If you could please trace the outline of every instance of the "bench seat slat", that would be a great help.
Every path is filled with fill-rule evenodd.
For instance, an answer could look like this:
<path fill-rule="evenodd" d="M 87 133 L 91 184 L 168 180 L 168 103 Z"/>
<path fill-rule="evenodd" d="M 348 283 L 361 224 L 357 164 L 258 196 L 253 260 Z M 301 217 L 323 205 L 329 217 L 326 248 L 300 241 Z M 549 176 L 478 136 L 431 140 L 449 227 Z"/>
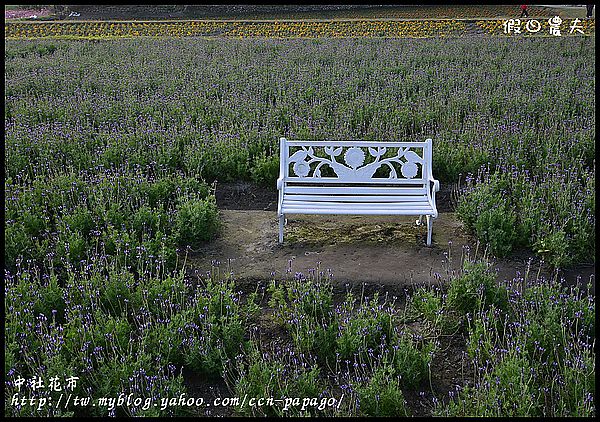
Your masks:
<path fill-rule="evenodd" d="M 356 187 L 350 186 L 338 187 L 304 186 L 284 186 L 284 195 L 291 194 L 305 194 L 328 195 L 336 195 L 343 194 L 354 195 L 361 194 L 394 195 L 423 195 L 427 193 L 426 187 L 375 187 Z"/>
<path fill-rule="evenodd" d="M 347 209 L 351 211 L 362 211 L 380 209 L 384 209 L 397 211 L 420 210 L 426 213 L 433 213 L 433 209 L 429 202 L 425 201 L 409 203 L 352 203 L 352 204 L 336 202 L 313 202 L 289 201 L 284 200 L 282 206 L 282 211 L 289 210 L 327 209 Z"/>
<path fill-rule="evenodd" d="M 292 209 L 282 208 L 282 212 L 286 214 L 323 214 L 358 215 L 420 215 L 433 215 L 432 209 L 410 209 L 412 210 L 402 209 L 396 210 L 388 208 L 367 209 L 363 210 L 344 208 L 316 208 L 314 207 L 309 209 L 307 208 Z"/>
<path fill-rule="evenodd" d="M 408 195 L 404 196 L 394 195 L 315 195 L 293 194 L 289 194 L 285 196 L 285 202 L 297 202 L 295 201 L 305 202 L 309 201 L 316 202 L 341 202 L 345 203 L 366 202 L 384 202 L 388 203 L 395 202 L 401 202 L 406 203 L 427 201 L 427 197 L 424 195 Z"/>

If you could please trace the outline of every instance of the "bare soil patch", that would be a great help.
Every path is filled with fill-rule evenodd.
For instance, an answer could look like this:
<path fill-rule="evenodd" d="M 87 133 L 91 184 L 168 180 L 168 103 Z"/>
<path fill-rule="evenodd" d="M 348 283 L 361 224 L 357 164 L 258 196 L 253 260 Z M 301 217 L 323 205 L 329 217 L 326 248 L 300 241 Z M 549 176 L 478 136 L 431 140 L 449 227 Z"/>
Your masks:
<path fill-rule="evenodd" d="M 442 283 L 459 270 L 463 253 L 482 256 L 484 251 L 466 231 L 454 212 L 452 186 L 442 189 L 436 197 L 439 215 L 433 224 L 433 246 L 425 246 L 426 226 L 416 226 L 414 217 L 398 216 L 288 215 L 283 246 L 277 243 L 277 189 L 261 187 L 249 182 L 217 183 L 216 198 L 223 222 L 223 230 L 219 238 L 190 254 L 192 268 L 204 272 L 218 262 L 221 271 L 233 272 L 240 283 L 253 291 L 259 282 L 291 272 L 306 272 L 318 266 L 321 270 L 332 269 L 334 286 L 342 290 L 365 283 L 375 289 L 383 288 L 391 294 L 398 294 L 413 286 Z M 507 258 L 494 260 L 499 279 L 509 279 L 526 274 L 529 268 L 529 277 L 553 275 L 551 269 L 529 251 L 518 251 Z M 559 275 L 568 284 L 586 284 L 588 280 L 594 281 L 595 269 L 593 263 L 559 271 Z"/>

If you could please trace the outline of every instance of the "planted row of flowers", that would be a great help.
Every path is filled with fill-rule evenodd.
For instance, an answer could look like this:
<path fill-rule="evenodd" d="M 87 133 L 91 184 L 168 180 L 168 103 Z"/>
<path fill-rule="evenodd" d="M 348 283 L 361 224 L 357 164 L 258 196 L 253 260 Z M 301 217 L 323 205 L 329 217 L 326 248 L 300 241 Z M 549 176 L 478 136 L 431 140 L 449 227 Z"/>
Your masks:
<path fill-rule="evenodd" d="M 298 20 L 314 18 L 319 19 L 369 18 L 374 19 L 382 18 L 391 19 L 473 19 L 482 18 L 493 19 L 517 17 L 522 13 L 519 5 L 404 5 L 400 6 L 389 6 L 347 10 L 312 12 L 282 12 L 274 11 L 270 13 L 254 14 L 244 14 L 243 19 L 291 19 Z M 549 18 L 561 13 L 561 9 L 556 9 L 549 6 L 528 6 L 529 17 Z"/>
<path fill-rule="evenodd" d="M 255 180 L 273 188 L 278 171 L 277 140 L 280 136 L 305 139 L 434 139 L 433 173 L 446 185 L 459 181 L 467 188 L 459 215 L 499 256 L 525 246 L 559 267 L 592 260 L 595 248 L 594 181 L 595 169 L 593 37 L 511 38 L 501 39 L 430 39 L 416 40 L 368 39 L 256 40 L 142 39 L 91 42 L 7 40 L 5 107 L 6 178 L 20 184 L 66 171 L 96 171 L 123 167 L 148 172 L 176 172 L 207 181 Z M 506 180 L 512 172 L 520 175 Z"/>
<path fill-rule="evenodd" d="M 557 280 L 536 279 L 527 274 L 505 281 L 495 279 L 488 262 L 465 260 L 462 270 L 450 279 L 446 288 L 418 287 L 403 298 L 358 294 L 348 290 L 342 300 L 335 301 L 330 272 L 317 267 L 304 273 L 277 277 L 246 295 L 236 289 L 235 278 L 220 272 L 217 262 L 208 273 L 195 277 L 186 275 L 185 265 L 173 272 L 132 274 L 124 263 L 96 254 L 81 269 L 69 268 L 64 279 L 24 264 L 5 274 L 5 416 L 203 416 L 215 411 L 210 405 L 184 405 L 179 401 L 164 407 L 171 399 L 195 397 L 182 375 L 191 371 L 208 383 L 225 382 L 229 391 L 218 391 L 221 397 L 270 397 L 277 401 L 254 406 L 236 402 L 220 411 L 228 415 L 282 416 L 406 416 L 418 414 L 456 416 L 591 416 L 595 415 L 594 299 L 584 288 L 567 289 Z M 447 368 L 442 347 L 449 347 L 448 339 L 462 353 L 459 358 L 463 369 L 452 368 L 458 378 L 450 392 L 444 392 L 442 374 L 434 368 Z M 43 400 L 57 404 L 65 391 L 73 396 L 92 398 L 84 405 L 72 402 L 57 406 L 37 406 Z M 77 377 L 77 383 L 67 390 L 49 388 L 48 380 Z M 297 397 L 315 399 L 315 404 L 284 407 L 280 400 Z M 133 396 L 138 401 L 122 400 L 109 405 L 101 397 L 117 398 Z"/>
<path fill-rule="evenodd" d="M 144 22 L 52 22 L 44 23 L 22 22 L 6 23 L 5 28 L 5 38 L 72 37 L 122 37 L 155 36 L 185 37 L 190 36 L 263 37 L 426 37 L 452 35 L 459 35 L 465 31 L 465 24 L 459 21 L 449 20 L 424 20 L 422 21 L 338 21 L 318 22 L 298 21 L 294 22 L 260 21 L 231 22 L 223 21 L 166 21 Z"/>
<path fill-rule="evenodd" d="M 409 38 L 459 36 L 476 33 L 473 24 L 485 34 L 496 35 L 508 35 L 505 29 L 505 20 L 480 20 L 472 22 L 457 20 L 374 21 L 331 21 L 325 22 L 303 21 L 252 21 L 238 22 L 216 21 L 166 21 L 144 22 L 67 22 L 35 23 L 29 22 L 9 23 L 5 24 L 5 38 L 38 38 L 49 37 L 102 38 L 147 36 L 192 37 L 202 36 L 292 38 L 341 37 L 374 37 Z M 595 29 L 594 20 L 584 20 L 578 27 L 579 31 L 570 31 L 564 23 L 562 35 L 568 36 L 585 34 L 590 35 Z M 530 32 L 523 27 L 520 34 L 531 36 L 550 36 L 548 20 L 543 20 Z"/>
<path fill-rule="evenodd" d="M 420 292 L 405 313 L 383 298 L 347 296 L 336 303 L 319 270 L 309 276 L 276 277 L 263 294 L 270 307 L 261 311 L 257 294 L 240 295 L 233 280 L 214 271 L 196 276 L 185 264 L 187 246 L 195 249 L 216 232 L 218 219 L 210 182 L 257 179 L 274 189 L 278 170 L 277 141 L 280 136 L 303 139 L 434 139 L 434 173 L 445 185 L 460 180 L 466 187 L 457 214 L 498 255 L 526 245 L 558 267 L 595 259 L 594 37 L 482 39 L 313 39 L 309 40 L 163 39 L 108 40 L 103 42 L 52 40 L 5 40 L 5 339 L 5 415 L 105 415 L 108 408 L 63 408 L 10 404 L 15 394 L 58 398 L 57 392 L 18 390 L 16 379 L 80 376 L 76 394 L 97 399 L 125 393 L 155 399 L 187 392 L 181 368 L 228 384 L 231 395 L 271 396 L 346 397 L 339 408 L 329 408 L 322 413 L 338 415 L 405 415 L 415 409 L 404 402 L 419 392 L 431 391 L 436 373 L 430 369 L 443 349 L 436 341 L 463 328 L 475 376 L 450 398 L 435 390 L 427 396 L 451 405 L 434 411 L 451 415 L 524 414 L 540 416 L 593 415 L 594 304 L 587 295 L 538 280 L 502 287 L 480 266 L 471 266 L 444 291 Z M 189 414 L 190 408 L 120 406 L 112 413 L 146 415 Z M 280 328 L 284 345 L 260 343 L 258 312 Z M 258 409 L 236 408 L 234 413 L 282 414 L 273 406 Z M 410 330 L 410 315 L 422 323 L 423 330 Z"/>

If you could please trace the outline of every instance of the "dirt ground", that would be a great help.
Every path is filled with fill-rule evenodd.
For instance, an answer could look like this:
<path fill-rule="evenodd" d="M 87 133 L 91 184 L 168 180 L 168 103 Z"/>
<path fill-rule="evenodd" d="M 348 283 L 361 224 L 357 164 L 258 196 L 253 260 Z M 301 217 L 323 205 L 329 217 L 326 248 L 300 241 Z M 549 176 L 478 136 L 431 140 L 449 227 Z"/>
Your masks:
<path fill-rule="evenodd" d="M 398 216 L 288 215 L 288 221 L 284 231 L 284 243 L 279 245 L 276 210 L 277 200 L 275 189 L 261 188 L 249 183 L 218 184 L 216 194 L 223 224 L 221 236 L 189 255 L 192 270 L 202 273 L 210 270 L 216 263 L 220 271 L 233 272 L 237 279 L 251 286 L 257 282 L 298 272 L 306 274 L 317 266 L 322 271 L 332 270 L 334 287 L 356 287 L 365 284 L 373 289 L 382 289 L 394 295 L 413 286 L 443 283 L 454 273 L 459 270 L 463 253 L 483 257 L 484 250 L 465 230 L 455 214 L 449 190 L 442 190 L 437 198 L 439 217 L 433 221 L 433 242 L 431 247 L 425 246 L 426 226 L 416 226 L 414 217 Z M 552 272 L 529 252 L 521 251 L 506 259 L 491 259 L 500 279 L 512 279 L 520 274 L 524 277 L 531 259 L 529 278 L 538 274 L 551 278 Z M 594 292 L 595 268 L 590 264 L 558 272 L 567 284 L 585 284 L 591 279 Z"/>
<path fill-rule="evenodd" d="M 443 187 L 437 197 L 439 216 L 433 223 L 433 245 L 426 247 L 426 226 L 415 226 L 415 217 L 389 216 L 289 215 L 283 244 L 279 245 L 276 209 L 278 192 L 273 188 L 262 188 L 250 183 L 218 184 L 215 192 L 223 224 L 221 236 L 188 255 L 187 270 L 202 277 L 208 271 L 233 272 L 237 288 L 244 293 L 258 292 L 262 313 L 256 322 L 260 343 L 264 345 L 291 341 L 286 331 L 273 322 L 265 293 L 268 282 L 274 278 L 291 277 L 297 272 L 308 274 L 315 268 L 326 273 L 331 270 L 335 303 L 341 302 L 348 290 L 370 296 L 375 292 L 393 299 L 396 306 L 402 307 L 407 294 L 420 285 L 443 284 L 460 269 L 462 254 L 483 257 L 484 251 L 464 229 L 454 212 L 452 187 Z M 414 389 L 407 389 L 403 392 L 412 416 L 430 416 L 435 398 L 447 401 L 449 392 L 470 382 L 474 377 L 473 368 L 465 352 L 467 346 L 461 332 L 440 337 L 440 349 L 432 364 L 430 379 Z M 510 279 L 526 273 L 529 261 L 529 278 L 541 275 L 551 278 L 552 274 L 531 252 L 519 251 L 507 259 L 497 260 L 490 258 L 499 279 Z M 228 390 L 223 380 L 208 380 L 201 376 L 186 374 L 186 383 L 191 393 L 207 397 L 220 397 Z M 593 265 L 582 266 L 558 273 L 569 284 L 584 284 L 590 279 L 594 285 L 595 270 Z M 223 408 L 206 415 L 233 416 L 232 410 Z"/>

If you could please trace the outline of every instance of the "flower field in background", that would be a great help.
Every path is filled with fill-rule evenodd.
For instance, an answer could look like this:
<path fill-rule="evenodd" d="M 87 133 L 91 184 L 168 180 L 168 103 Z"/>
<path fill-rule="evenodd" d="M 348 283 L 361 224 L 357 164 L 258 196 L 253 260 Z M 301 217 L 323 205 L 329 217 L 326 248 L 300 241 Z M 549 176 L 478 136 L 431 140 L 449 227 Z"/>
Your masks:
<path fill-rule="evenodd" d="M 595 155 L 594 39 L 589 37 L 510 39 L 389 40 L 206 40 L 146 39 L 101 41 L 6 41 L 5 106 L 6 190 L 22 192 L 15 197 L 22 201 L 24 181 L 48 184 L 47 178 L 69 173 L 85 182 L 97 173 L 135 171 L 141 177 L 169 178 L 173 177 L 228 181 L 259 179 L 274 187 L 279 136 L 323 139 L 434 139 L 434 172 L 443 184 L 460 181 L 466 190 L 458 211 L 468 227 L 502 256 L 525 246 L 561 267 L 593 259 L 595 247 L 594 181 Z M 45 222 L 37 231 L 24 225 L 26 203 L 15 208 L 16 219 L 8 218 L 6 230 L 45 236 L 50 242 L 56 229 Z M 172 181 L 164 209 L 174 206 L 172 189 L 184 182 Z M 13 244 L 20 236 L 9 237 L 6 251 L 24 251 Z M 38 206 L 31 208 L 41 222 L 49 219 Z M 14 209 L 8 200 L 7 215 Z M 7 255 L 9 264 L 18 256 Z"/>
<path fill-rule="evenodd" d="M 398 20 L 280 21 L 212 21 L 208 20 L 196 21 L 111 21 L 33 22 L 10 22 L 5 25 L 5 38 L 109 38 L 132 37 L 187 37 L 210 36 L 243 38 L 247 37 L 290 38 L 382 37 L 395 38 L 456 37 L 473 34 L 503 35 L 503 20 L 489 20 L 467 21 L 452 19 L 428 19 L 426 20 Z M 563 36 L 593 35 L 594 29 L 594 20 L 584 20 L 581 24 L 582 32 L 571 33 L 566 27 L 572 20 L 563 20 Z M 542 20 L 540 32 L 528 33 L 523 27 L 523 34 L 530 36 L 550 36 L 547 20 Z"/>
<path fill-rule="evenodd" d="M 584 288 L 568 289 L 558 280 L 518 274 L 513 281 L 496 280 L 486 258 L 464 255 L 463 271 L 449 277 L 443 289 L 416 289 L 399 298 L 350 292 L 335 298 L 327 268 L 275 276 L 244 292 L 230 274 L 215 264 L 207 275 L 188 272 L 189 253 L 219 235 L 220 223 L 212 182 L 254 180 L 276 189 L 279 137 L 311 139 L 433 140 L 433 172 L 444 186 L 457 182 L 461 188 L 456 213 L 495 257 L 508 256 L 525 248 L 559 269 L 595 260 L 595 37 L 510 37 L 428 38 L 424 39 L 360 38 L 272 39 L 140 38 L 111 40 L 5 39 L 5 412 L 6 416 L 143 415 L 195 415 L 210 412 L 207 407 L 122 405 L 115 407 L 37 407 L 12 401 L 17 393 L 58 401 L 60 392 L 17 385 L 19 379 L 79 376 L 72 394 L 97 399 L 125 393 L 154 400 L 188 393 L 188 376 L 219 383 L 232 396 L 344 398 L 339 406 L 282 411 L 280 406 L 231 406 L 232 415 L 310 415 L 595 416 L 594 300 Z M 449 346 L 461 351 L 461 382 L 451 392 L 441 388 L 439 367 L 447 364 Z"/>
<path fill-rule="evenodd" d="M 453 20 L 426 20 L 422 21 L 337 21 L 321 22 L 299 21 L 294 22 L 286 21 L 242 21 L 238 22 L 216 21 L 126 22 L 52 22 L 40 25 L 28 22 L 10 23 L 5 26 L 5 38 L 66 37 L 133 37 L 142 36 L 161 37 L 165 36 L 174 37 L 202 36 L 245 37 L 305 37 L 309 38 L 324 37 L 426 37 L 452 35 L 459 35 L 465 32 L 466 27 L 464 23 Z"/>

